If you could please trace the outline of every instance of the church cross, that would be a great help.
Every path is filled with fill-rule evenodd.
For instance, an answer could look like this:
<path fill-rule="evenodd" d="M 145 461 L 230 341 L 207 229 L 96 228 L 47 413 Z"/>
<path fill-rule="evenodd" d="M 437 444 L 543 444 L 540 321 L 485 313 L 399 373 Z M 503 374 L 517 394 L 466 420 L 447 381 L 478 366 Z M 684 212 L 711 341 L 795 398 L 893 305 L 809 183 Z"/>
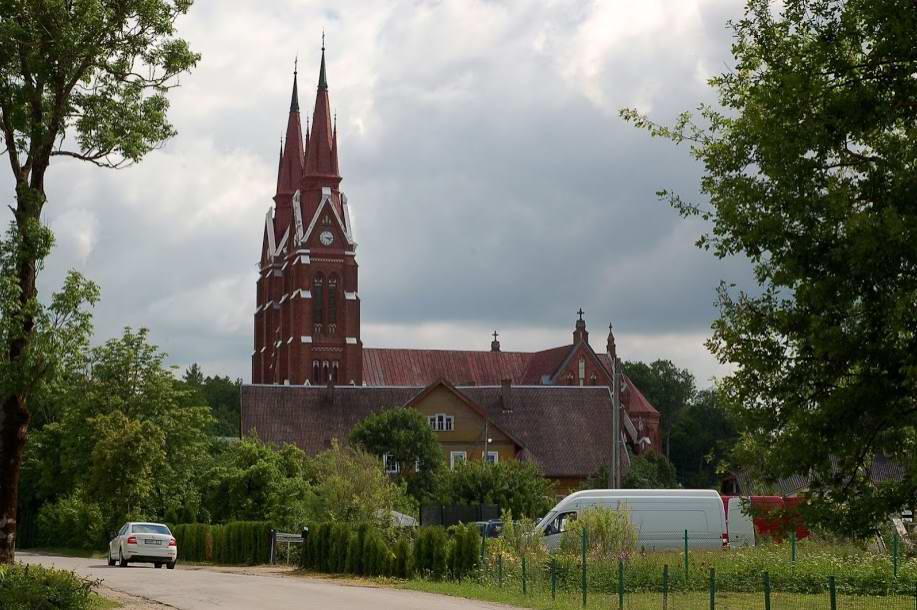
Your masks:
<path fill-rule="evenodd" d="M 496 330 L 495 330 L 493 334 L 494 340 L 496 341 L 499 335 L 498 334 Z"/>
<path fill-rule="evenodd" d="M 584 311 L 580 308 L 577 313 L 579 317 L 579 320 L 583 320 Z"/>

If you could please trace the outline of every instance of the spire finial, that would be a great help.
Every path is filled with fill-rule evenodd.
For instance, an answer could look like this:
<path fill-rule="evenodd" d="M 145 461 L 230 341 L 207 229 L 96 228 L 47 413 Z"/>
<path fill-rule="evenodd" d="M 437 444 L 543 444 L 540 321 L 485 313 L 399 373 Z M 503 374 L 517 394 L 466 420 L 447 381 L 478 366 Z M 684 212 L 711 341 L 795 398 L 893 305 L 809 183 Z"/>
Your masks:
<path fill-rule="evenodd" d="M 497 340 L 499 335 L 497 331 L 495 330 L 494 329 L 493 336 L 495 341 Z"/>
<path fill-rule="evenodd" d="M 582 322 L 583 318 L 584 312 L 581 307 L 580 307 L 578 311 L 576 311 L 580 321 L 581 320 Z"/>
<path fill-rule="evenodd" d="M 325 58 L 325 33 L 323 29 L 322 33 L 321 62 L 319 80 L 318 87 L 319 91 L 328 89 L 326 77 Z"/>
<path fill-rule="evenodd" d="M 290 112 L 299 112 L 298 91 L 297 79 L 298 71 L 298 52 L 294 60 L 294 77 L 293 88 L 291 98 Z"/>
<path fill-rule="evenodd" d="M 498 340 L 498 336 L 499 336 L 498 332 L 494 329 L 493 335 L 494 339 L 491 344 L 491 352 L 500 352 L 500 344 Z"/>

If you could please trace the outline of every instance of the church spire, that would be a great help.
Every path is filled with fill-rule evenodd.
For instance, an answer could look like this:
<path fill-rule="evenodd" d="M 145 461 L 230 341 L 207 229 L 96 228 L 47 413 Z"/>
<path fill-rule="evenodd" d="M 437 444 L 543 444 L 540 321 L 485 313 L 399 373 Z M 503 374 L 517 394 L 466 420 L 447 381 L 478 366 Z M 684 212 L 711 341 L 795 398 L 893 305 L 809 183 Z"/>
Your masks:
<path fill-rule="evenodd" d="M 298 99 L 297 74 L 297 61 L 294 65 L 294 75 L 289 116 L 283 145 L 278 176 L 276 194 L 290 196 L 299 188 L 302 176 L 304 153 Z"/>
<path fill-rule="evenodd" d="M 307 186 L 319 187 L 326 186 L 336 186 L 340 181 L 335 140 L 335 133 L 331 111 L 328 90 L 325 60 L 324 32 L 323 34 L 321 62 L 314 109 L 312 116 L 312 126 L 310 132 L 304 171 Z"/>

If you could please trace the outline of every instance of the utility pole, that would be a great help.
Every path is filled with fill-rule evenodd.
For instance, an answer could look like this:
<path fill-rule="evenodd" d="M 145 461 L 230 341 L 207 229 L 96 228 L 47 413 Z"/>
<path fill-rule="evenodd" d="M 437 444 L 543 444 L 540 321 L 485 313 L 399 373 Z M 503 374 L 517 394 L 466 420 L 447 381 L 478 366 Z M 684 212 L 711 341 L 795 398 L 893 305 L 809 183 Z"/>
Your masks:
<path fill-rule="evenodd" d="M 612 428 L 613 443 L 612 444 L 612 458 L 611 467 L 609 475 L 609 484 L 611 488 L 617 489 L 621 487 L 621 468 L 620 451 L 621 447 L 620 420 L 621 407 L 620 400 L 621 378 L 621 362 L 619 358 L 615 357 L 613 361 L 612 398 L 613 415 Z"/>

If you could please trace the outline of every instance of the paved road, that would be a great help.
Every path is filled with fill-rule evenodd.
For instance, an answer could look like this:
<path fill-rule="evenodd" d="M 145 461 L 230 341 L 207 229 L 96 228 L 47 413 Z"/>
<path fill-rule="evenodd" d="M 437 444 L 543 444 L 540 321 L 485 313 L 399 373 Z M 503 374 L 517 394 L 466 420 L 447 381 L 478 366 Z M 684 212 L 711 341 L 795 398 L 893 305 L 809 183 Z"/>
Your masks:
<path fill-rule="evenodd" d="M 199 610 L 217 608 L 228 610 L 278 610 L 292 608 L 332 610 L 396 609 L 403 610 L 480 610 L 507 609 L 502 606 L 410 591 L 343 585 L 325 580 L 273 575 L 255 575 L 199 569 L 182 569 L 181 563 L 175 570 L 158 569 L 142 564 L 126 568 L 108 567 L 104 560 L 62 557 L 17 553 L 17 560 L 71 570 L 83 576 L 102 580 L 105 587 L 185 610 Z"/>

